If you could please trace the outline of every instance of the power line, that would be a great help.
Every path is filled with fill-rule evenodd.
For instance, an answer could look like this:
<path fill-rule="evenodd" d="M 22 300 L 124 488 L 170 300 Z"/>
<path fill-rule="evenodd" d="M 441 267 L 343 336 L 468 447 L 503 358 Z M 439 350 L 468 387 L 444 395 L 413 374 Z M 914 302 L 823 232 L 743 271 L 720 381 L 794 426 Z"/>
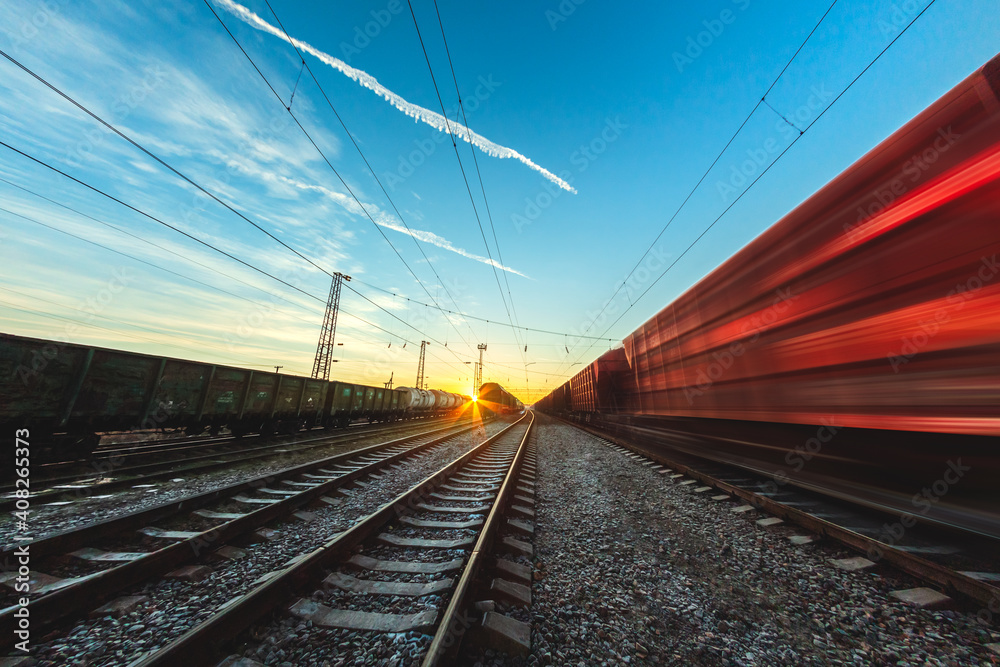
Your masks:
<path fill-rule="evenodd" d="M 379 186 L 396 215 L 409 234 L 415 245 L 434 274 L 438 282 L 448 295 L 456 309 L 461 310 L 456 300 L 444 280 L 442 280 L 436 269 L 413 234 L 406 221 L 374 170 L 364 153 L 333 104 L 326 92 L 304 58 L 298 47 L 287 31 L 268 0 L 264 0 L 285 36 L 288 42 L 296 52 L 310 76 L 350 140 L 355 147 L 375 181 Z M 471 344 L 463 338 L 457 328 L 453 325 L 462 340 L 471 348 Z M 469 324 L 470 334 L 475 335 Z M 436 299 L 432 299 L 437 304 Z"/>
<path fill-rule="evenodd" d="M 0 177 L 0 182 L 6 183 L 25 192 L 107 227 L 131 238 L 141 241 L 153 247 L 214 272 L 222 276 L 256 290 L 261 291 L 274 298 L 280 299 L 294 306 L 300 305 L 276 294 L 272 294 L 261 287 L 227 274 L 215 268 L 199 262 L 126 230 L 77 210 Z M 80 237 L 65 230 L 51 226 L 29 217 L 0 207 L 1 210 L 34 223 L 99 247 L 172 274 L 257 305 L 261 304 L 246 297 L 229 292 L 218 287 L 198 280 L 192 277 L 171 270 L 122 252 L 91 240 Z M 297 318 L 305 322 L 311 321 L 286 311 L 279 311 Z"/>
<path fill-rule="evenodd" d="M 0 50 L 1 55 L 29 75 L 74 106 L 117 135 L 195 188 L 226 208 L 263 233 L 319 270 L 332 277 L 332 274 L 258 224 L 174 167 L 150 151 L 117 128 L 109 123 L 82 104 L 40 76 L 5 52 Z"/>
<path fill-rule="evenodd" d="M 435 301 L 433 296 L 412 269 L 373 217 L 326 155 L 292 111 L 290 105 L 285 105 L 281 97 L 256 63 L 212 6 L 208 0 L 204 0 L 205 4 L 250 63 L 308 140 L 313 146 L 350 195 L 358 205 L 412 276 L 427 294 L 431 300 Z M 403 321 L 363 295 L 347 284 L 349 290 L 357 294 L 399 321 Z M 436 343 L 441 344 L 438 340 L 420 332 Z M 301 54 L 295 46 L 297 53 Z"/>
<path fill-rule="evenodd" d="M 310 293 L 275 276 L 245 261 L 162 220 L 153 215 L 71 175 L 0 140 L 0 145 L 5 147 L 40 165 L 73 181 L 96 193 L 101 195 L 133 211 L 189 238 L 204 246 L 289 287 L 318 302 L 325 306 L 326 300 Z M 407 343 L 414 342 L 398 334 L 344 310 L 344 314 Z M 418 333 L 423 332 L 390 313 L 389 314 Z M 357 291 L 354 291 L 377 307 L 382 308 Z"/>
<path fill-rule="evenodd" d="M 819 113 L 768 166 L 761 171 L 754 179 L 718 217 L 689 244 L 685 250 L 640 294 L 635 303 L 645 296 L 687 252 L 691 250 L 740 199 L 788 152 L 808 130 L 816 124 L 891 47 L 937 0 L 931 0 L 875 57 L 831 102 L 828 106 Z M 621 320 L 635 304 L 633 303 L 605 330 L 605 334 Z M 583 357 L 593 347 L 592 343 L 578 359 Z"/>
<path fill-rule="evenodd" d="M 54 92 L 68 102 L 76 107 L 120 137 L 157 162 L 169 170 L 180 178 L 224 207 L 231 212 L 235 214 L 248 223 L 291 252 L 308 263 L 312 266 L 328 276 L 332 277 L 333 273 L 320 266 L 308 257 L 291 246 L 250 218 L 236 209 L 231 205 L 217 196 L 213 193 L 168 163 L 164 160 L 153 153 L 120 130 L 112 125 L 70 96 L 33 71 L 15 59 L 4 51 L 0 50 L 0 54 L 19 68 Z M 490 322 L 490 320 L 469 315 L 459 310 L 452 310 L 443 308 L 437 304 L 433 297 L 420 280 L 416 276 L 399 254 L 399 253 L 382 231 L 380 226 L 375 222 L 371 215 L 368 215 L 369 218 L 380 232 L 399 257 L 406 267 L 428 295 L 435 304 L 426 304 L 407 298 L 407 300 L 416 303 L 433 308 L 442 312 L 459 316 L 465 318 L 473 319 L 485 322 Z M 45 197 L 4 179 L 0 179 L 0 180 L 34 195 L 75 212 L 86 217 L 90 217 L 73 209 Z M 362 208 L 367 213 L 363 205 L 346 184 L 338 172 L 326 158 L 321 149 L 313 142 L 312 142 L 334 172 L 349 191 L 351 195 L 354 199 Z M 261 76 L 265 82 L 279 100 L 281 101 L 280 95 L 276 92 L 264 75 L 261 73 Z M 237 44 L 257 71 L 260 72 L 259 68 L 257 66 L 237 41 Z M 548 332 L 543 330 L 524 327 L 514 327 L 513 323 L 510 324 L 511 328 L 518 328 L 535 331 L 543 333 L 556 333 L 554 332 Z M 360 293 L 352 289 L 360 297 L 368 301 L 377 307 L 383 310 L 382 308 Z M 24 156 L 34 160 L 34 158 L 20 151 L 18 151 L 8 144 L 2 144 L 9 148 L 18 152 Z M 392 292 L 366 283 L 370 287 L 386 292 L 395 296 L 400 296 Z M 73 177 L 48 165 L 44 165 L 63 175 L 74 180 Z M 183 231 L 173 227 L 171 228 L 192 239 L 197 241 L 197 239 Z M 305 129 L 300 123 L 300 127 L 310 141 L 312 141 L 311 137 Z M 105 222 L 94 219 L 96 221 L 116 229 L 118 228 Z M 77 182 L 89 188 L 95 189 L 81 181 L 77 180 Z M 347 129 L 345 125 L 344 128 L 348 135 L 353 140 L 353 136 Z M 307 71 L 309 71 L 311 76 L 314 76 L 306 64 Z M 405 221 L 400 215 L 400 220 L 405 225 Z M 447 286 L 441 281 L 443 287 L 447 290 Z M 415 329 L 419 333 L 426 336 L 425 333 Z M 236 38 L 226 29 L 236 42 Z M 367 160 L 362 153 L 362 155 L 367 165 Z M 307 295 L 313 298 L 319 299 L 312 295 Z M 293 114 L 293 120 L 294 118 L 298 124 L 298 121 Z M 118 229 L 124 233 L 129 234 L 128 232 Z M 101 194 L 114 198 L 102 192 Z M 232 279 L 238 281 L 238 279 L 228 276 Z M 493 321 L 494 324 L 502 324 L 498 322 Z M 162 248 L 160 248 L 168 252 L 173 252 Z M 336 112 L 331 103 L 331 108 Z M 381 184 L 376 175 L 376 180 Z M 440 279 L 435 270 L 435 275 Z M 558 335 L 570 335 L 568 334 L 555 334 Z M 256 267 L 250 267 L 257 271 Z M 388 314 L 393 315 L 387 311 L 384 311 Z M 223 250 L 219 252 L 226 254 Z M 242 263 L 246 264 L 240 260 L 236 260 Z M 468 346 L 468 342 L 463 340 Z M 224 23 L 222 27 L 226 27 Z M 494 274 L 496 270 L 494 266 Z M 392 205 L 395 209 L 395 204 Z M 416 244 L 416 239 L 413 240 Z M 152 217 L 147 215 L 146 215 L 146 217 Z M 416 245 L 420 248 L 419 244 Z M 117 200 L 120 203 L 124 203 Z M 230 258 L 234 258 L 231 255 Z M 301 292 L 303 290 L 297 290 Z M 371 170 L 370 164 L 369 169 Z M 284 284 L 291 286 L 286 283 Z"/>
<path fill-rule="evenodd" d="M 454 66 L 448 45 L 437 0 L 433 0 L 437 17 L 457 96 L 459 105 L 468 136 L 472 136 L 457 79 Z M 484 184 L 475 149 L 470 140 L 469 149 L 472 155 L 482 193 L 484 203 L 497 251 L 500 264 L 504 264 L 502 254 L 487 197 Z M 507 273 L 503 271 L 504 281 L 507 288 L 507 293 L 515 322 L 520 326 L 509 284 Z M 520 354 L 526 369 L 527 360 L 524 353 Z M 515 339 L 519 347 L 521 343 L 517 336 L 517 329 L 515 329 Z"/>
<path fill-rule="evenodd" d="M 144 242 L 154 247 L 196 264 L 230 279 L 296 306 L 300 305 L 276 294 L 271 294 L 258 285 L 254 285 L 168 249 L 160 245 L 106 222 L 0 177 L 1 181 L 21 190 L 128 236 Z M 227 291 L 215 286 L 173 271 L 88 239 L 83 238 L 64 230 L 46 224 L 15 212 L 0 208 L 8 213 L 104 249 L 140 262 L 229 295 L 248 301 L 257 305 L 261 304 L 245 297 Z M 383 328 L 344 310 L 344 314 L 405 342 L 414 342 Z M 278 311 L 306 322 L 312 322 L 287 311 Z M 355 342 L 368 342 L 351 338 Z"/>
<path fill-rule="evenodd" d="M 428 304 L 380 287 L 371 284 L 359 279 L 354 278 L 354 281 L 381 292 L 417 305 L 440 310 L 443 312 L 460 316 L 465 318 L 499 326 L 510 327 L 523 331 L 527 331 L 558 336 L 572 336 L 579 338 L 598 340 L 612 342 L 616 342 L 616 339 L 610 338 L 603 338 L 592 336 L 582 336 L 570 333 L 509 324 L 472 315 L 462 312 L 456 312 L 432 304 Z"/>
<path fill-rule="evenodd" d="M 53 166 L 48 164 L 43 161 L 15 148 L 4 142 L 0 141 L 1 145 L 61 175 L 93 191 L 114 201 L 119 204 L 169 228 L 182 234 L 201 244 L 234 260 L 285 284 L 290 287 L 319 302 L 325 304 L 324 300 L 317 296 L 313 295 L 285 282 L 258 268 L 214 246 L 180 230 L 166 222 L 160 220 L 154 216 L 119 199 L 66 173 Z M 343 310 L 344 314 L 362 323 L 385 333 L 398 340 L 402 340 L 404 343 L 415 344 L 415 341 L 410 340 L 403 336 L 382 327 L 361 317 Z M 131 335 L 129 337 L 157 344 L 168 345 L 168 346 L 191 351 L 191 349 L 173 344 Z M 54 315 L 48 315 L 35 311 L 31 311 L 18 308 L 13 309 L 50 318 L 61 319 L 69 321 L 75 321 L 70 318 L 67 318 Z M 122 335 L 128 335 L 123 332 L 120 332 L 84 322 L 79 323 L 99 329 Z M 441 362 L 451 365 L 450 363 L 442 359 L 436 355 L 432 355 Z M 419 330 L 405 322 L 402 322 L 419 333 L 423 333 Z M 45 199 L 55 204 L 69 208 L 54 201 L 43 197 Z M 463 368 L 451 366 L 454 370 L 464 371 Z M 163 331 L 155 331 L 148 329 L 149 331 L 163 335 Z M 114 252 L 119 252 L 109 248 L 105 248 Z M 15 213 L 13 214 L 22 217 L 28 218 Z M 44 223 L 37 223 L 47 227 Z M 101 245 L 94 242 L 90 242 L 96 245 Z M 14 184 L 10 183 L 16 187 L 21 187 Z M 32 192 L 22 188 L 20 188 L 28 192 Z M 68 232 L 62 232 L 74 236 Z M 108 226 L 115 228 L 112 224 Z M 138 327 L 140 325 L 130 325 Z M 64 230 L 55 230 L 59 232 Z M 3 181 L 9 183 L 9 181 Z M 361 295 L 364 298 L 368 298 Z M 454 354 L 458 353 L 451 352 Z M 9 211 L 7 212 L 14 213 Z"/>
<path fill-rule="evenodd" d="M 229 253 L 178 228 L 118 198 L 63 171 L 56 167 L 30 155 L 1 140 L 0 145 L 34 162 L 79 184 L 86 188 L 111 200 L 137 213 L 229 258 L 306 296 L 321 302 L 325 305 L 325 301 L 286 281 Z"/>
<path fill-rule="evenodd" d="M 61 233 L 109 252 L 117 254 L 140 263 L 176 276 L 230 296 L 257 305 L 261 304 L 247 297 L 233 293 L 221 288 L 142 259 L 94 241 L 42 222 L 25 215 L 0 207 L 0 211 L 4 212 L 40 226 Z M 311 321 L 293 314 L 293 316 L 305 323 Z"/>
<path fill-rule="evenodd" d="M 654 239 L 640 257 L 608 301 L 604 305 L 601 310 L 584 332 L 587 333 L 599 318 L 632 276 L 637 269 L 708 176 L 762 104 L 766 104 L 766 97 L 771 91 L 796 58 L 836 4 L 837 0 L 833 1 L 801 44 L 769 86 L 764 94 L 744 119 L 738 128 L 683 200 Z M 633 303 L 630 296 L 630 308 Z"/>
<path fill-rule="evenodd" d="M 310 259 L 246 216 L 131 138 L 61 90 L 28 68 L 5 52 L 0 50 L 1 55 L 45 86 L 184 180 L 299 257 L 328 276 L 332 277 L 332 273 L 317 264 Z M 205 246 L 210 248 L 311 298 L 319 301 L 325 305 L 325 300 L 309 293 L 279 278 L 168 223 L 68 174 L 51 165 L 29 155 L 0 140 L 1 145 L 100 194 Z M 368 216 L 374 222 L 370 215 L 304 128 L 290 111 L 292 117 L 324 159 Z M 435 342 L 439 342 L 384 308 L 356 290 L 349 287 L 351 291 L 395 319 Z"/>
<path fill-rule="evenodd" d="M 450 125 L 446 110 L 429 58 L 424 41 L 423 41 L 418 22 L 413 9 L 411 0 L 407 0 L 410 11 L 418 38 L 431 78 L 442 112 L 442 116 L 445 122 L 446 131 L 451 141 L 460 169 L 463 180 L 472 205 L 475 217 L 485 245 L 490 264 L 507 316 L 508 320 L 512 327 L 514 326 L 508 306 L 501 287 L 495 264 L 493 263 L 492 255 L 470 185 Z M 460 108 L 462 106 L 459 92 L 459 96 Z M 515 340 L 517 338 L 515 329 Z"/>

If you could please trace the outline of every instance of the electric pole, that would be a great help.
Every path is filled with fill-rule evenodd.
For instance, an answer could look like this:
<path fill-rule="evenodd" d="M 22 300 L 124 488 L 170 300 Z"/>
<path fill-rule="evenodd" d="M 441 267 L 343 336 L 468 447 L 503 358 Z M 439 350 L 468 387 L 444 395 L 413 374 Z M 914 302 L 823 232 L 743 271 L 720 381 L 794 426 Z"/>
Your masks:
<path fill-rule="evenodd" d="M 385 383 L 384 384 L 384 388 L 387 389 L 391 389 L 392 387 L 394 375 L 394 371 L 393 371 L 390 376 L 390 380 Z"/>
<path fill-rule="evenodd" d="M 475 391 L 478 392 L 482 385 L 483 357 L 483 353 L 487 348 L 486 344 L 481 343 L 477 347 L 480 353 L 479 356 L 479 361 L 476 367 L 476 374 Z"/>
<path fill-rule="evenodd" d="M 421 345 L 418 366 L 416 382 L 415 387 L 418 389 L 424 389 L 425 361 L 425 350 L 426 346 L 431 344 L 427 341 L 421 341 Z"/>
<path fill-rule="evenodd" d="M 342 282 L 351 280 L 351 277 L 338 272 L 333 274 L 332 282 L 323 323 L 320 334 L 311 377 L 315 379 L 329 380 L 332 358 Z"/>

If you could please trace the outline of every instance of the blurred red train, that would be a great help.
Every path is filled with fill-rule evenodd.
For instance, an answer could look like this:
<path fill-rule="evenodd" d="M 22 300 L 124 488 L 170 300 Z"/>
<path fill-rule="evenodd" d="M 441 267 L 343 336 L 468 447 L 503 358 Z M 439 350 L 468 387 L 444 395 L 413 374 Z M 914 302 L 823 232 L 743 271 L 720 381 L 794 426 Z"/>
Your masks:
<path fill-rule="evenodd" d="M 981 68 L 724 263 L 611 350 L 536 405 L 540 410 L 569 413 L 616 428 L 643 429 L 670 445 L 772 474 L 788 475 L 793 482 L 891 509 L 1000 536 L 996 477 L 1000 455 L 1000 153 L 1000 55 Z M 961 475 L 928 511 L 914 500 L 960 460 Z M 797 455 L 809 441 L 809 458 Z"/>

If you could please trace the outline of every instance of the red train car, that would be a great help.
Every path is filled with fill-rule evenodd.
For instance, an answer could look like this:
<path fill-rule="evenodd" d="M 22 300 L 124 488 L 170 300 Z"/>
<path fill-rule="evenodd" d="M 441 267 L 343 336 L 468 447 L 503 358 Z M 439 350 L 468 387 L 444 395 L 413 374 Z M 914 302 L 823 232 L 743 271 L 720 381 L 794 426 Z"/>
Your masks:
<path fill-rule="evenodd" d="M 766 471 L 787 460 L 786 451 L 802 444 L 818 427 L 831 426 L 841 434 L 798 479 L 818 486 L 822 478 L 855 479 L 864 496 L 886 498 L 876 479 L 889 465 L 897 482 L 893 503 L 907 507 L 904 499 L 940 475 L 949 457 L 975 461 L 975 471 L 956 494 L 969 500 L 984 490 L 989 496 L 967 505 L 999 535 L 997 490 L 989 479 L 998 472 L 1000 412 L 1000 56 L 987 63 L 623 340 L 625 363 L 610 371 L 622 353 L 608 352 L 569 382 L 573 411 L 607 416 L 618 423 L 656 423 L 684 443 L 686 433 L 708 434 L 714 444 L 686 445 L 715 457 Z"/>
<path fill-rule="evenodd" d="M 1000 187 L 1000 128 L 998 67 L 996 59 L 905 126 L 627 338 L 624 346 L 636 374 L 639 413 L 816 424 L 826 417 L 846 426 L 997 435 L 1000 431 L 998 357 L 1000 338 Z"/>

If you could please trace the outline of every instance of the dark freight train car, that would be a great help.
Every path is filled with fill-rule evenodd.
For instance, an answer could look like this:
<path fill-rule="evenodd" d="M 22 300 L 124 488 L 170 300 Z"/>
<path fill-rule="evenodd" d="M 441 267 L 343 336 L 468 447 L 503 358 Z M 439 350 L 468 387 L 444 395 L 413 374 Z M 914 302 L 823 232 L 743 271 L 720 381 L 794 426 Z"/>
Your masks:
<path fill-rule="evenodd" d="M 33 447 L 42 460 L 49 455 L 85 456 L 94 450 L 102 432 L 182 429 L 189 435 L 207 432 L 217 434 L 227 428 L 233 435 L 287 433 L 316 426 L 346 426 L 351 420 L 390 421 L 409 415 L 403 391 L 244 369 L 11 335 L 0 333 L 0 429 L 31 429 Z"/>

